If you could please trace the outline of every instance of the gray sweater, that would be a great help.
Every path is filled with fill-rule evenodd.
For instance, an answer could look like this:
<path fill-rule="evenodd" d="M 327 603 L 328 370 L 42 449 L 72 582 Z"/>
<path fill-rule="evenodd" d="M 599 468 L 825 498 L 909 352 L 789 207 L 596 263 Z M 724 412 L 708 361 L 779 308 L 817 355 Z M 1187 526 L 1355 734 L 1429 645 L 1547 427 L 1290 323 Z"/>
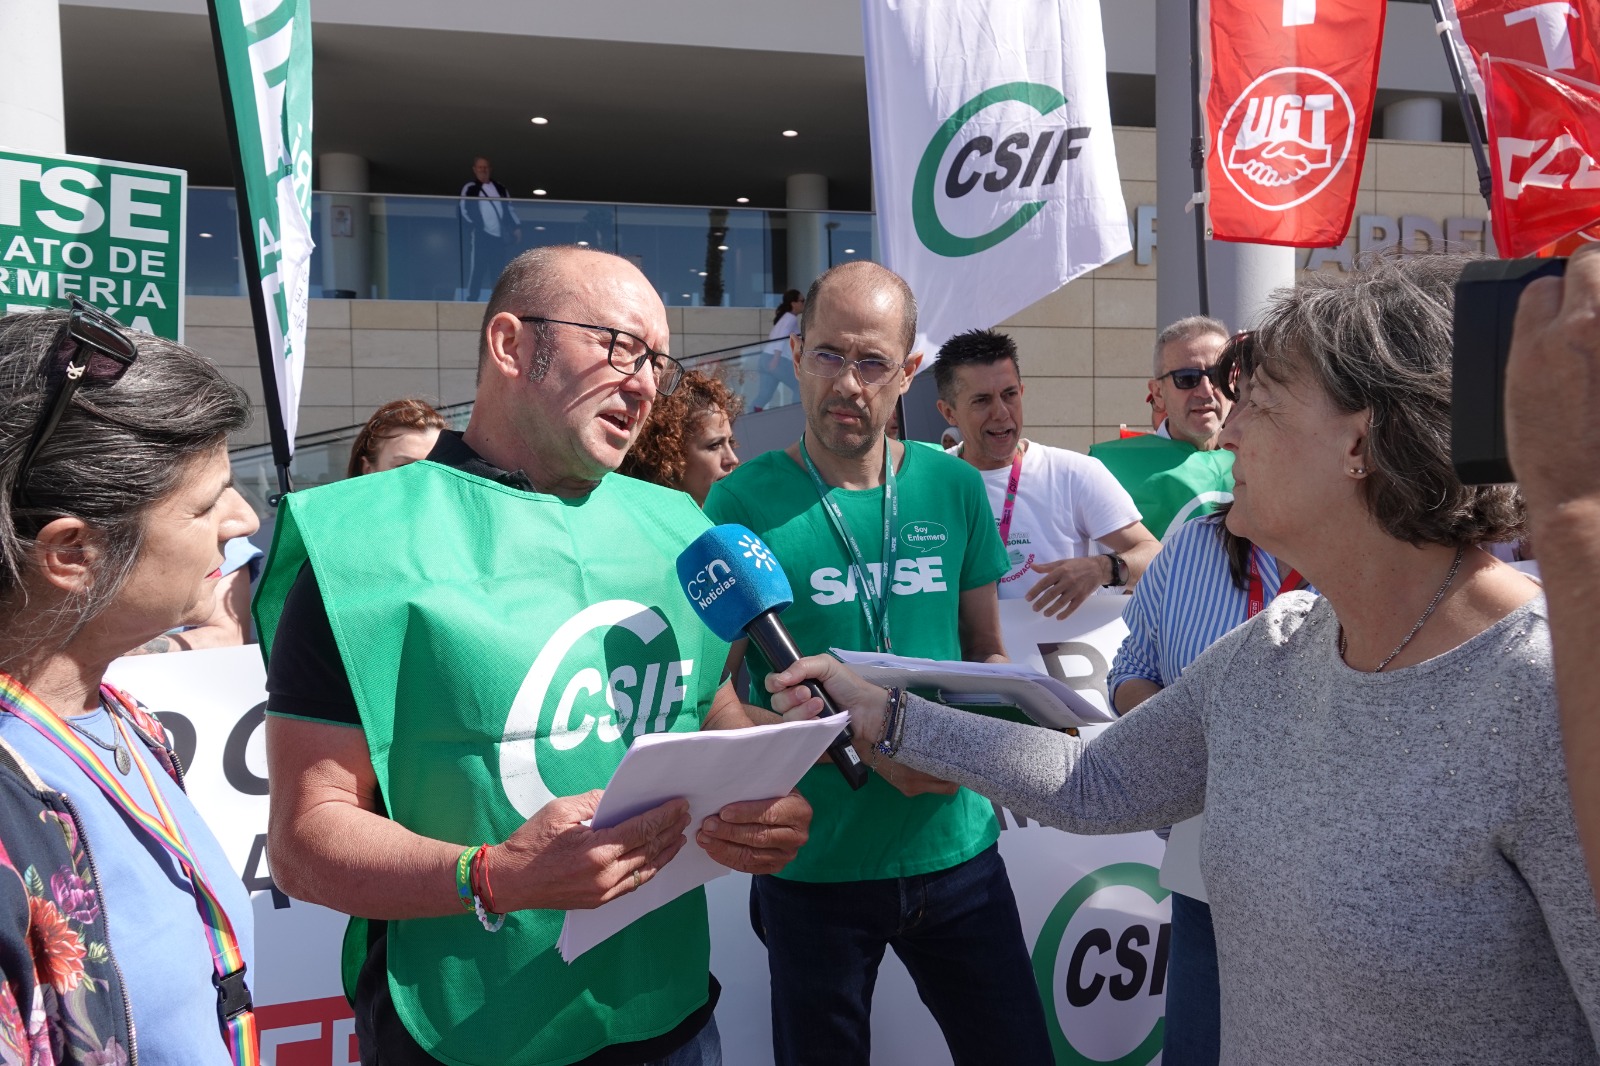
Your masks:
<path fill-rule="evenodd" d="M 1377 674 L 1352 671 L 1337 654 L 1337 621 L 1325 600 L 1292 592 L 1208 649 L 1174 684 L 1089 741 L 911 701 L 898 761 L 968 786 L 1019 812 L 1074 833 L 1116 833 L 1164 826 L 1206 811 L 1201 866 L 1209 889 L 1220 963 L 1223 1062 L 1233 1064 L 1563 1064 L 1600 1062 L 1600 927 L 1572 817 L 1559 734 L 1545 600 L 1537 598 L 1456 650 L 1413 667 Z"/>

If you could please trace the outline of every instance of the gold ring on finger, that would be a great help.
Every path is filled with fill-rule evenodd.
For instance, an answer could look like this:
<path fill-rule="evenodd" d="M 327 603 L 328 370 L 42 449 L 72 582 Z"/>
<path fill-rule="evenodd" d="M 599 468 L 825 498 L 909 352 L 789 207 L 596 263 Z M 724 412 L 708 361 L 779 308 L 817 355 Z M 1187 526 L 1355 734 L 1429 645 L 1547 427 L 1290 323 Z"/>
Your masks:
<path fill-rule="evenodd" d="M 636 892 L 640 888 L 642 882 L 639 870 L 636 868 L 631 873 L 633 888 Z"/>

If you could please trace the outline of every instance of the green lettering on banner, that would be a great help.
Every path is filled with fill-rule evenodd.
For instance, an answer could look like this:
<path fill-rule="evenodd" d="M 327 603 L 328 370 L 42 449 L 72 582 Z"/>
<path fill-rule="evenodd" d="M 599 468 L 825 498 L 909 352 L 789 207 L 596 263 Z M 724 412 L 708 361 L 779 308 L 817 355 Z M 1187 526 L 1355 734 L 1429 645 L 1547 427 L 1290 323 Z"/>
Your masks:
<path fill-rule="evenodd" d="M 65 304 L 75 295 L 105 310 L 125 325 L 177 341 L 183 340 L 187 174 L 181 170 L 73 156 L 29 154 L 0 149 L 0 274 L 0 314 Z"/>
<path fill-rule="evenodd" d="M 1160 886 L 1158 870 L 1142 862 L 1124 862 L 1105 866 L 1084 876 L 1067 891 L 1046 918 L 1033 948 L 1033 966 L 1057 1063 L 1069 1066 L 1146 1066 L 1163 1051 L 1164 1017 L 1155 1021 L 1146 1036 L 1132 1050 L 1113 1060 L 1094 1059 L 1078 1049 L 1063 1028 L 1058 1004 L 1055 971 L 1069 923 L 1090 898 L 1105 889 L 1123 886 L 1142 892 L 1157 904 L 1166 899 L 1170 891 Z M 1117 991 L 1098 974 L 1086 990 L 1091 1000 L 1103 992 L 1114 999 L 1125 999 L 1141 989 Z M 1090 950 L 1106 954 L 1114 953 L 1112 933 L 1097 929 L 1090 932 L 1101 936 L 1098 941 L 1085 937 Z M 1073 949 L 1078 956 L 1073 962 L 1082 964 L 1083 945 Z M 1135 985 L 1146 975 L 1139 973 Z M 1118 943 L 1125 951 L 1128 944 Z M 1071 998 L 1071 988 L 1064 993 Z"/>

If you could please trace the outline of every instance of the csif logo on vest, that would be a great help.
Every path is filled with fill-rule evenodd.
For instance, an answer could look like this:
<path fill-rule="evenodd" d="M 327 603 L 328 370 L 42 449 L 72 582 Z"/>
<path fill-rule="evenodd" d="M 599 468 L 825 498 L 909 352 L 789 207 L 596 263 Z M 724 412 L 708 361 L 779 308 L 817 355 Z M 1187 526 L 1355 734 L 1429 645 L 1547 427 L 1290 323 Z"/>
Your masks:
<path fill-rule="evenodd" d="M 1105 866 L 1084 876 L 1065 893 L 1044 922 L 1033 949 L 1033 966 L 1057 1062 L 1074 1066 L 1145 1066 L 1161 1054 L 1164 1034 L 1165 990 L 1171 931 L 1168 891 L 1160 886 L 1157 869 L 1142 862 L 1124 862 Z"/>
<path fill-rule="evenodd" d="M 499 748 L 499 772 L 508 800 L 526 818 L 553 799 L 604 785 L 633 735 L 667 731 L 683 709 L 693 703 L 688 682 L 696 663 L 680 657 L 673 629 L 659 612 L 631 600 L 617 599 L 593 603 L 562 623 L 541 647 L 511 705 Z M 588 754 L 582 759 L 567 755 L 582 746 Z"/>
<path fill-rule="evenodd" d="M 976 254 L 998 245 L 1027 225 L 1045 207 L 1051 193 L 1065 194 L 1065 183 L 1060 180 L 1067 165 L 1078 158 L 1091 134 L 1091 126 L 1073 125 L 1070 119 L 1054 113 L 1064 111 L 1068 99 L 1053 86 L 1030 82 L 1014 82 L 989 88 L 961 105 L 936 131 L 923 153 L 913 181 L 912 213 L 915 230 L 923 245 L 936 254 L 953 258 Z M 961 234 L 988 226 L 1008 207 L 1014 208 L 1000 223 L 973 235 Z"/>
<path fill-rule="evenodd" d="M 1357 130 L 1353 105 L 1342 86 L 1323 71 L 1301 67 L 1281 67 L 1263 74 L 1251 82 L 1226 112 L 1218 135 L 1218 149 L 1228 181 L 1250 202 L 1268 211 L 1284 211 L 1309 201 L 1329 185 L 1353 152 Z"/>

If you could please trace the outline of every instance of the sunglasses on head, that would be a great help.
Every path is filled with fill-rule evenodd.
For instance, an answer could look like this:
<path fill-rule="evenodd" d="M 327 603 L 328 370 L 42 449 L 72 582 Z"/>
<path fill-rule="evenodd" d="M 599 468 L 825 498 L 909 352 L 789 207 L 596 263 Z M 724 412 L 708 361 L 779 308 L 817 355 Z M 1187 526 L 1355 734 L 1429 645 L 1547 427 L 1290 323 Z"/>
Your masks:
<path fill-rule="evenodd" d="M 112 317 L 73 296 L 71 300 L 71 311 L 63 336 L 55 344 L 41 369 L 50 384 L 42 414 L 19 467 L 14 484 L 17 502 L 29 505 L 26 483 L 34 463 L 57 428 L 78 388 L 84 384 L 109 385 L 121 379 L 139 356 L 137 347 Z"/>

